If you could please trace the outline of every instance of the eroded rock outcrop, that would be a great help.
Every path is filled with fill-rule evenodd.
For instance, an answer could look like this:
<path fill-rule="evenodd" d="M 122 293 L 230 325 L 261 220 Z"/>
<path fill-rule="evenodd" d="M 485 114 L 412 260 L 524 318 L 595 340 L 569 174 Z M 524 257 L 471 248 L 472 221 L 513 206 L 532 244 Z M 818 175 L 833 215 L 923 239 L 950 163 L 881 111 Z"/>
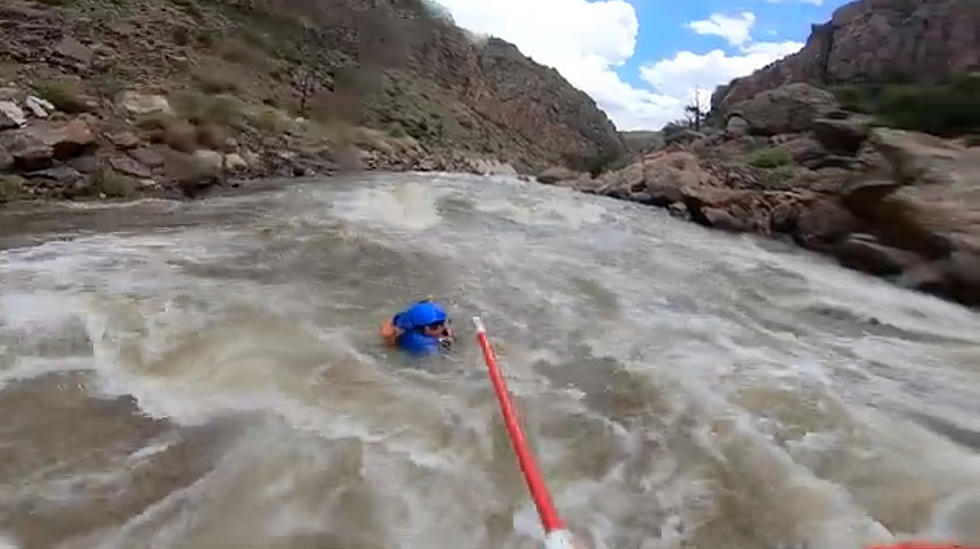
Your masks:
<path fill-rule="evenodd" d="M 980 70 L 980 4 L 974 0 L 861 0 L 839 8 L 828 23 L 814 26 L 805 47 L 799 52 L 775 63 L 749 76 L 737 79 L 715 91 L 711 103 L 714 110 L 723 111 L 762 92 L 795 82 L 805 82 L 818 85 L 900 81 L 933 83 L 943 81 L 958 73 Z"/>

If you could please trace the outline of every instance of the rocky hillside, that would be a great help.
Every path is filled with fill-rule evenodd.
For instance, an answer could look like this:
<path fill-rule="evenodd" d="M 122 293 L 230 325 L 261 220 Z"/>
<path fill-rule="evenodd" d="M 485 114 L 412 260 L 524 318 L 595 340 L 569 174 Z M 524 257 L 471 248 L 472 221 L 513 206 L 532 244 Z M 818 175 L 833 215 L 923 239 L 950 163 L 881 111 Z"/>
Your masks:
<path fill-rule="evenodd" d="M 572 87 L 553 70 L 537 65 L 507 42 L 474 38 L 418 0 L 3 0 L 0 13 L 0 200 L 37 196 L 71 197 L 141 193 L 190 194 L 229 176 L 248 177 L 326 173 L 345 168 L 491 171 L 507 163 L 524 172 L 557 163 L 583 167 L 621 154 L 624 145 L 610 122 L 589 97 Z"/>
<path fill-rule="evenodd" d="M 805 50 L 718 90 L 711 124 L 699 132 L 690 129 L 668 135 L 664 146 L 637 154 L 627 167 L 595 178 L 567 171 L 547 170 L 538 179 L 594 193 L 666 208 L 676 216 L 729 232 L 763 234 L 832 256 L 843 265 L 891 279 L 896 283 L 980 307 L 980 74 L 968 74 L 980 61 L 980 4 L 974 0 L 862 0 L 839 9 L 831 23 L 815 27 Z M 881 90 L 876 109 L 857 113 L 839 100 L 838 84 L 855 86 L 874 81 Z M 891 124 L 937 132 L 943 136 L 887 127 Z"/>
<path fill-rule="evenodd" d="M 843 112 L 831 93 L 803 84 L 793 84 L 762 93 L 731 108 L 740 114 L 732 117 L 726 131 L 687 135 L 688 140 L 637 157 L 629 167 L 594 178 L 572 174 L 551 175 L 550 181 L 589 192 L 671 209 L 671 213 L 706 226 L 737 233 L 750 232 L 792 241 L 807 249 L 829 254 L 846 266 L 889 278 L 900 284 L 980 307 L 980 148 L 972 138 L 949 140 L 922 133 L 873 126 L 868 118 Z"/>
<path fill-rule="evenodd" d="M 713 110 L 724 110 L 761 92 L 794 82 L 804 82 L 820 86 L 830 86 L 844 84 L 906 82 L 937 83 L 945 81 L 955 74 L 980 70 L 980 3 L 975 0 L 861 0 L 838 8 L 830 22 L 815 26 L 803 50 L 750 75 L 718 88 L 711 100 Z"/>

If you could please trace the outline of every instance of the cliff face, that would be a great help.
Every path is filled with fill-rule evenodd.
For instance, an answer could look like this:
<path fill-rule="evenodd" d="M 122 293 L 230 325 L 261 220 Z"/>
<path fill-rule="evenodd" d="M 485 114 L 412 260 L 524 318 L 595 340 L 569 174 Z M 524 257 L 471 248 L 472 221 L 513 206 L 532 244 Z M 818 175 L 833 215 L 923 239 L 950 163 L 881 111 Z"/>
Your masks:
<path fill-rule="evenodd" d="M 712 108 L 724 111 L 728 107 L 764 91 L 795 82 L 805 82 L 820 85 L 872 82 L 913 82 L 934 83 L 943 81 L 957 73 L 980 70 L 980 4 L 974 0 L 861 0 L 839 8 L 828 23 L 815 26 L 804 48 L 797 53 L 717 89 L 712 98 Z"/>
<path fill-rule="evenodd" d="M 329 35 L 348 37 L 345 53 L 358 74 L 356 90 L 362 122 L 375 125 L 396 125 L 450 147 L 490 154 L 530 170 L 559 162 L 581 167 L 599 158 L 611 158 L 624 153 L 624 146 L 612 123 L 587 95 L 573 87 L 553 69 L 541 66 L 522 54 L 514 45 L 498 39 L 476 37 L 455 26 L 445 15 L 436 12 L 426 0 L 224 0 L 255 12 L 300 21 Z M 339 67 L 328 67 L 328 73 Z"/>
<path fill-rule="evenodd" d="M 225 0 L 237 6 L 247 5 L 252 11 L 297 21 L 332 37 L 333 47 L 347 56 L 344 61 L 325 68 L 325 73 L 335 75 L 338 70 L 353 70 L 357 75 L 351 92 L 358 96 L 359 120 L 369 125 L 398 126 L 414 135 L 449 148 L 488 154 L 530 170 L 553 163 L 585 164 L 596 158 L 621 155 L 623 146 L 612 123 L 587 95 L 576 89 L 552 69 L 540 65 L 523 55 L 514 45 L 498 39 L 476 38 L 453 24 L 451 20 L 436 11 L 424 0 L 318 0 L 310 2 L 291 0 Z"/>

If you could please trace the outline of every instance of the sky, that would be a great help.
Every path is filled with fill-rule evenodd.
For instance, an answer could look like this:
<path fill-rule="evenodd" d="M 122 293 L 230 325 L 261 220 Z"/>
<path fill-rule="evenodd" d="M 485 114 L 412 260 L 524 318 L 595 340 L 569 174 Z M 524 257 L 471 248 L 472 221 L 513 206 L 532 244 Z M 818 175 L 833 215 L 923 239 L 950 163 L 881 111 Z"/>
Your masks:
<path fill-rule="evenodd" d="M 448 10 L 457 24 L 479 34 L 496 36 L 516 44 L 525 54 L 542 64 L 556 68 L 573 85 L 589 94 L 621 130 L 658 129 L 668 122 L 681 117 L 697 89 L 705 105 L 715 87 L 801 49 L 813 23 L 827 22 L 835 9 L 850 0 L 436 0 Z"/>

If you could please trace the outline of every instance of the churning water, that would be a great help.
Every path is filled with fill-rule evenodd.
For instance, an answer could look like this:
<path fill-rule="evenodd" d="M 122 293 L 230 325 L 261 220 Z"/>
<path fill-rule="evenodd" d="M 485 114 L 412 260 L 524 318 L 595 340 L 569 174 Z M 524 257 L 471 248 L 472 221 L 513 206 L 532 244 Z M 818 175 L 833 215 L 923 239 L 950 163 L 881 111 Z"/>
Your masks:
<path fill-rule="evenodd" d="M 910 537 L 980 544 L 980 314 L 849 271 L 779 244 L 709 232 L 648 208 L 508 179 L 444 175 L 371 175 L 279 186 L 263 192 L 184 203 L 149 201 L 126 205 L 36 206 L 0 215 L 0 547 L 411 548 L 537 548 L 541 532 L 511 451 L 468 319 L 480 313 L 486 321 L 559 509 L 583 545 L 593 549 L 744 548 L 855 548 L 871 542 Z M 450 305 L 462 343 L 447 356 L 419 362 L 382 347 L 376 333 L 381 320 L 427 294 Z"/>

